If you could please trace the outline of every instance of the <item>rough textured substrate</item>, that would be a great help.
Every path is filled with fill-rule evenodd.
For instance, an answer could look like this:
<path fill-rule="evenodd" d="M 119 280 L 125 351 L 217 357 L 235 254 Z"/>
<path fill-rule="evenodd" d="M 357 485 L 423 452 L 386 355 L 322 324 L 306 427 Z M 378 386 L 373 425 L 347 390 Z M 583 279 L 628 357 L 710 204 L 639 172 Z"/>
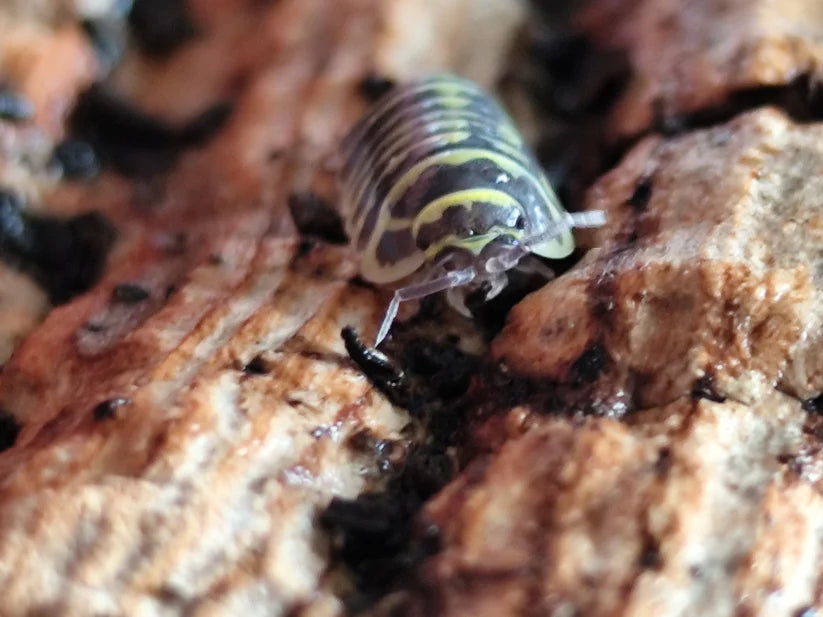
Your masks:
<path fill-rule="evenodd" d="M 776 109 L 759 109 L 709 129 L 670 138 L 650 137 L 636 144 L 588 193 L 586 208 L 606 210 L 609 225 L 583 239 L 593 249 L 576 268 L 515 307 L 492 352 L 507 372 L 553 393 L 551 410 L 563 409 L 564 399 L 586 403 L 564 409 L 573 417 L 566 420 L 543 415 L 540 408 L 518 407 L 478 423 L 474 439 L 482 455 L 428 505 L 423 519 L 441 530 L 441 550 L 419 573 L 424 592 L 411 595 L 411 613 L 453 615 L 671 615 L 808 617 L 823 606 L 821 509 L 823 504 L 820 407 L 821 374 L 821 181 L 823 124 L 798 124 Z M 603 47 L 627 51 L 634 72 L 628 88 L 611 115 L 611 138 L 624 139 L 662 127 L 688 132 L 691 117 L 705 123 L 763 99 L 798 103 L 785 95 L 800 77 L 820 78 L 822 17 L 819 2 L 703 0 L 687 4 L 665 0 L 593 0 L 580 21 Z M 800 117 L 815 117 L 814 100 L 801 89 Z M 583 419 L 580 411 L 609 417 Z"/>
<path fill-rule="evenodd" d="M 522 436 L 513 435 L 491 459 L 477 462 L 427 506 L 426 516 L 441 528 L 444 550 L 427 565 L 424 576 L 438 585 L 438 614 L 467 616 L 520 615 L 791 615 L 816 601 L 820 572 L 823 499 L 819 495 L 819 459 L 816 455 L 810 478 L 784 463 L 803 448 L 805 415 L 793 401 L 777 398 L 752 406 L 685 400 L 637 415 L 627 424 L 605 419 L 570 422 L 557 420 L 537 422 Z"/>
<path fill-rule="evenodd" d="M 165 62 L 134 63 L 120 85 L 147 109 L 171 119 L 187 117 L 216 100 L 235 101 L 230 121 L 206 148 L 186 154 L 171 174 L 133 183 L 107 173 L 90 186 L 61 187 L 47 198 L 58 212 L 102 209 L 117 225 L 121 233 L 104 278 L 91 292 L 55 310 L 19 347 L 0 375 L 1 440 L 6 449 L 0 456 L 0 578 L 3 615 L 338 615 L 343 609 L 324 578 L 329 565 L 328 540 L 315 519 L 333 496 L 352 497 L 379 481 L 376 454 L 349 446 L 348 438 L 367 429 L 375 440 L 397 440 L 408 417 L 378 394 L 345 355 L 339 330 L 349 324 L 372 336 L 385 299 L 350 283 L 353 262 L 345 249 L 313 248 L 296 241 L 285 206 L 289 192 L 312 188 L 326 195 L 331 185 L 326 163 L 341 134 L 366 104 L 359 87 L 362 78 L 386 63 L 401 76 L 435 68 L 460 70 L 475 38 L 498 42 L 486 51 L 502 58 L 508 32 L 519 22 L 520 8 L 510 3 L 462 2 L 423 12 L 419 2 L 340 1 L 284 0 L 276 3 L 188 2 L 201 34 Z M 411 13 L 417 26 L 450 32 L 428 42 L 435 66 L 419 64 L 409 29 L 389 28 Z M 480 23 L 494 28 L 494 36 L 484 37 Z M 486 72 L 479 80 L 492 83 L 496 75 Z"/>
<path fill-rule="evenodd" d="M 595 344 L 606 357 L 603 379 L 624 393 L 627 409 L 662 405 L 691 392 L 697 380 L 709 381 L 718 394 L 748 402 L 758 400 L 765 389 L 777 388 L 805 401 L 823 391 L 821 312 L 823 218 L 819 214 L 823 184 L 818 172 L 823 161 L 823 125 L 797 125 L 776 110 L 763 108 L 722 126 L 675 139 L 648 138 L 628 154 L 620 166 L 602 178 L 589 192 L 588 207 L 605 209 L 610 221 L 591 239 L 597 246 L 573 272 L 535 294 L 513 310 L 505 332 L 495 344 L 495 354 L 515 372 L 558 381 L 569 381 L 572 364 Z"/>
<path fill-rule="evenodd" d="M 656 123 L 677 122 L 677 118 L 723 106 L 736 93 L 768 87 L 784 87 L 801 77 L 806 77 L 813 93 L 823 73 L 823 4 L 815 0 L 693 0 L 686 5 L 678 0 L 593 0 L 582 15 L 581 24 L 601 45 L 628 53 L 634 75 L 625 94 L 612 112 L 611 133 L 616 138 L 631 137 L 648 130 Z"/>
<path fill-rule="evenodd" d="M 521 407 L 487 421 L 497 430 L 477 429 L 496 452 L 477 461 L 427 506 L 426 517 L 441 529 L 442 550 L 421 573 L 443 615 L 800 615 L 806 608 L 820 605 L 823 495 L 820 421 L 809 413 L 820 390 L 820 222 L 823 125 L 798 126 L 774 109 L 751 112 L 723 126 L 674 139 L 648 138 L 590 190 L 587 207 L 606 209 L 610 224 L 589 239 L 597 246 L 576 268 L 516 306 L 492 353 L 509 371 L 544 384 L 586 391 L 593 411 L 625 419 L 554 420 Z M 580 362 L 587 357 L 590 368 L 581 381 Z"/>
<path fill-rule="evenodd" d="M 0 63 L 4 87 L 27 102 L 32 117 L 21 120 L 12 114 L 0 120 L 0 187 L 15 194 L 32 209 L 47 210 L 49 206 L 42 204 L 43 195 L 55 186 L 58 174 L 48 166 L 54 143 L 64 136 L 64 122 L 78 92 L 92 82 L 100 71 L 90 44 L 77 25 L 38 13 L 30 4 L 31 14 L 25 12 L 26 3 L 0 8 Z M 47 296 L 31 278 L 0 262 L 0 362 L 5 362 L 20 339 L 42 319 L 48 308 Z"/>

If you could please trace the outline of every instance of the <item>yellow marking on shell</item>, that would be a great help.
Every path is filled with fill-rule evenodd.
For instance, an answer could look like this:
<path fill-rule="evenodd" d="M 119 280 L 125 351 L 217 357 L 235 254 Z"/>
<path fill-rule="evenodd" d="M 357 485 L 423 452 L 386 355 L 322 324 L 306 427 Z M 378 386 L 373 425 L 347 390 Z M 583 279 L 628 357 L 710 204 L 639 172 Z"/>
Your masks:
<path fill-rule="evenodd" d="M 530 252 L 549 259 L 559 259 L 567 256 L 574 250 L 574 239 L 571 231 L 567 230 L 562 234 L 551 240 L 540 244 L 528 247 Z"/>
<path fill-rule="evenodd" d="M 433 223 L 441 219 L 444 213 L 449 207 L 462 206 L 469 210 L 473 202 L 480 202 L 489 203 L 502 208 L 515 208 L 518 212 L 523 211 L 518 201 L 509 195 L 499 190 L 487 188 L 475 188 L 456 191 L 443 196 L 430 202 L 417 214 L 412 225 L 412 233 L 416 238 L 423 225 Z"/>
<path fill-rule="evenodd" d="M 363 278 L 377 284 L 384 284 L 400 280 L 410 275 L 419 269 L 427 261 L 424 253 L 418 250 L 400 261 L 384 265 L 379 262 L 376 256 L 376 245 L 375 248 L 368 247 L 361 256 L 360 271 Z"/>
<path fill-rule="evenodd" d="M 352 176 L 356 181 L 373 167 L 379 167 L 385 164 L 393 157 L 407 154 L 412 147 L 430 143 L 436 144 L 439 140 L 447 139 L 452 136 L 453 141 L 444 141 L 442 145 L 447 145 L 451 143 L 458 143 L 470 137 L 471 133 L 465 130 L 455 130 L 448 133 L 439 133 L 428 136 L 422 140 L 418 139 L 418 134 L 413 131 L 395 137 L 391 136 L 385 139 L 382 153 L 376 148 L 371 150 L 352 171 Z M 376 154 L 380 156 L 374 160 Z M 462 134 L 462 138 L 457 136 Z"/>
<path fill-rule="evenodd" d="M 434 244 L 428 247 L 424 254 L 427 260 L 432 260 L 436 258 L 440 251 L 449 246 L 456 247 L 472 252 L 475 255 L 479 255 L 486 246 L 501 235 L 505 234 L 510 235 L 517 239 L 522 239 L 522 232 L 513 228 L 494 226 L 487 233 L 481 234 L 467 238 L 452 234 L 446 236 Z"/>
<path fill-rule="evenodd" d="M 370 187 L 368 175 L 371 166 L 378 167 L 382 164 L 386 166 L 379 178 L 374 178 L 372 182 L 378 182 L 387 175 L 394 172 L 398 164 L 404 160 L 412 149 L 422 145 L 445 146 L 456 145 L 471 138 L 474 134 L 467 132 L 457 132 L 448 134 L 438 134 L 411 144 L 403 150 L 391 153 L 387 153 L 380 159 L 367 167 L 365 163 L 352 182 L 353 187 L 359 187 L 353 201 L 357 204 L 362 204 L 361 208 L 356 208 L 351 216 L 354 228 L 358 234 L 367 216 L 369 209 L 364 200 L 365 195 Z M 507 155 L 525 165 L 529 162 L 524 153 L 501 142 L 497 142 L 492 145 Z"/>
<path fill-rule="evenodd" d="M 387 150 L 377 162 L 377 164 L 384 162 L 386 158 L 392 158 L 397 155 L 401 154 L 405 155 L 413 148 L 431 143 L 436 144 L 439 139 L 446 138 L 450 141 L 444 141 L 443 146 L 459 143 L 476 136 L 487 140 L 492 143 L 492 147 L 498 149 L 513 158 L 519 159 L 522 163 L 527 163 L 528 159 L 526 154 L 512 143 L 496 138 L 492 135 L 484 135 L 466 130 L 458 130 L 429 135 L 416 141 L 412 141 L 417 136 L 412 130 L 406 135 L 399 136 L 405 139 L 401 142 L 398 137 L 396 144 L 392 144 L 392 150 Z M 397 151 L 398 144 L 404 149 Z"/>
<path fill-rule="evenodd" d="M 377 257 L 379 242 L 372 242 L 376 236 L 380 240 L 385 232 L 395 231 L 410 230 L 412 220 L 395 218 L 388 222 L 379 235 L 373 236 L 369 244 L 360 256 L 360 274 L 368 280 L 378 284 L 382 284 L 400 280 L 410 275 L 422 266 L 427 259 L 421 250 L 416 250 L 406 257 L 396 262 L 386 264 L 379 261 Z"/>
<path fill-rule="evenodd" d="M 574 249 L 574 238 L 571 230 L 567 230 L 553 239 L 533 246 L 528 247 L 531 252 L 540 256 L 551 259 L 559 259 L 568 256 Z M 545 191 L 551 198 L 545 203 L 555 219 L 563 217 L 565 212 L 551 186 L 545 176 L 541 174 L 541 181 Z"/>
<path fill-rule="evenodd" d="M 437 75 L 407 87 L 399 88 L 385 97 L 353 128 L 343 145 L 344 156 L 350 157 L 359 152 L 354 171 L 348 178 L 358 178 L 358 183 L 350 183 L 346 199 L 351 200 L 351 208 L 363 207 L 357 219 L 358 235 L 369 214 L 377 217 L 362 255 L 361 272 L 365 278 L 376 283 L 386 283 L 404 278 L 422 266 L 427 255 L 419 250 L 398 262 L 382 265 L 377 258 L 377 249 L 385 232 L 407 229 L 414 221 L 390 217 L 392 207 L 429 167 L 440 165 L 459 165 L 474 159 L 488 158 L 510 175 L 526 177 L 535 187 L 541 198 L 540 211 L 550 219 L 561 217 L 565 213 L 544 175 L 530 170 L 531 157 L 516 147 L 523 146 L 522 138 L 510 117 L 497 103 L 473 83 L 448 75 Z M 509 142 L 517 151 L 517 156 L 507 156 L 490 150 L 479 148 L 456 149 L 428 157 L 412 165 L 393 185 L 382 201 L 377 202 L 373 185 L 395 170 L 397 163 L 383 171 L 380 178 L 369 177 L 374 159 L 383 164 L 393 155 L 404 161 L 419 138 L 419 132 L 426 132 L 429 118 L 433 124 L 463 123 L 468 135 L 464 140 L 472 137 L 471 120 L 475 124 L 488 122 L 502 143 Z M 449 235 L 428 250 L 432 257 L 448 243 L 478 253 L 494 238 L 503 232 L 521 238 L 520 230 L 494 227 L 492 232 L 468 238 Z M 529 248 L 533 253 L 550 258 L 562 257 L 573 251 L 573 236 L 568 230 L 559 237 Z M 390 128 L 388 135 L 381 135 L 381 129 L 366 141 L 365 136 L 384 113 L 388 125 L 397 115 L 410 116 Z M 352 200 L 352 191 L 360 195 L 357 201 Z M 431 110 L 428 105 L 437 105 L 440 109 Z M 418 101 L 411 100 L 420 95 L 425 95 Z M 478 104 L 476 110 L 471 109 L 471 104 Z M 518 164 L 525 158 L 527 165 Z"/>
<path fill-rule="evenodd" d="M 514 145 L 522 145 L 522 139 L 510 117 L 504 110 L 491 101 L 484 114 L 470 106 L 477 101 L 459 97 L 434 97 L 427 102 L 444 105 L 445 109 L 418 108 L 419 102 L 413 107 L 404 108 L 400 106 L 384 120 L 390 125 L 398 115 L 408 114 L 410 109 L 419 113 L 405 118 L 399 127 L 394 127 L 389 135 L 381 135 L 380 130 L 368 140 L 380 145 L 391 140 L 398 132 L 402 132 L 410 125 L 431 119 L 433 123 L 440 119 L 450 117 L 476 120 L 482 123 L 493 123 L 501 137 Z M 364 120 L 354 128 L 345 141 L 343 151 L 344 158 L 351 158 L 358 148 L 363 147 L 366 132 L 370 129 L 383 112 L 377 109 L 369 111 Z M 481 93 L 474 93 L 477 97 Z"/>
<path fill-rule="evenodd" d="M 414 141 L 418 133 L 414 130 L 427 119 L 425 114 L 419 117 L 410 119 L 396 128 L 381 140 L 381 146 L 364 153 L 350 173 L 352 186 L 361 186 L 358 193 L 361 197 L 365 190 L 361 183 L 365 181 L 371 168 L 380 166 L 392 158 L 397 157 L 401 160 L 412 148 L 447 133 L 436 133 L 417 142 Z M 522 147 L 522 143 L 515 134 L 511 133 L 508 140 L 501 134 L 501 139 L 496 139 L 494 135 L 481 135 L 485 138 L 493 142 L 493 146 L 526 164 L 527 156 L 518 146 Z M 468 127 L 467 119 L 482 121 L 483 117 L 476 114 L 462 114 L 453 121 L 465 122 L 464 126 Z M 434 123 L 442 116 L 442 111 L 428 113 Z M 501 123 L 497 123 L 498 132 L 505 132 L 506 126 Z M 463 141 L 476 134 L 465 130 L 466 136 Z M 380 152 L 378 160 L 374 161 L 375 155 Z M 393 171 L 395 167 L 391 167 L 384 172 Z M 459 143 L 459 138 L 450 143 Z M 460 131 L 450 132 L 454 134 Z M 460 129 L 465 127 L 456 127 Z"/>
<path fill-rule="evenodd" d="M 466 130 L 469 126 L 469 120 L 481 124 L 489 124 L 491 119 L 487 116 L 468 109 L 458 111 L 441 109 L 429 110 L 424 110 L 420 114 L 405 116 L 397 126 L 393 126 L 387 134 L 377 134 L 368 140 L 373 146 L 368 150 L 372 152 L 385 148 L 395 147 L 395 143 L 402 138 L 413 138 L 421 133 L 426 126 L 439 123 L 448 120 L 452 122 L 464 122 L 463 126 L 456 127 L 457 130 Z M 522 146 L 523 142 L 517 133 L 509 118 L 499 115 L 494 125 L 500 134 L 500 138 L 513 146 Z M 365 156 L 361 157 L 358 167 L 362 166 L 363 160 L 368 158 L 368 151 Z M 360 147 L 367 146 L 359 141 L 355 148 Z M 352 157 L 355 152 L 350 152 Z"/>
<path fill-rule="evenodd" d="M 473 94 L 484 99 L 485 94 L 470 82 L 455 77 L 442 75 L 427 79 L 410 86 L 397 89 L 375 105 L 360 122 L 356 125 L 344 146 L 344 154 L 351 150 L 364 134 L 387 109 L 415 96 L 430 90 L 447 97 L 459 95 L 463 93 Z"/>
<path fill-rule="evenodd" d="M 409 218 L 391 218 L 386 224 L 384 231 L 396 231 L 401 230 L 405 228 L 410 228 L 413 224 L 413 219 Z"/>
<path fill-rule="evenodd" d="M 471 99 L 458 96 L 445 95 L 432 99 L 432 101 L 443 105 L 448 108 L 455 108 L 459 109 L 464 108 L 471 104 Z"/>
<path fill-rule="evenodd" d="M 421 161 L 412 167 L 392 188 L 379 206 L 378 218 L 372 231 L 370 240 L 364 251 L 366 258 L 373 266 L 377 261 L 375 256 L 379 241 L 391 217 L 388 213 L 392 204 L 403 195 L 410 185 L 419 178 L 424 171 L 433 165 L 441 164 L 457 166 L 469 161 L 484 158 L 491 160 L 502 169 L 513 175 L 525 175 L 532 177 L 522 166 L 508 158 L 482 149 L 463 149 L 436 154 Z M 361 273 L 366 279 L 379 284 L 399 279 L 383 278 L 387 273 L 381 268 L 365 270 L 361 267 Z M 370 278 L 373 274 L 381 278 Z M 537 186 L 542 189 L 538 181 Z"/>
<path fill-rule="evenodd" d="M 356 203 L 360 203 L 369 187 L 368 174 L 372 172 L 371 168 L 378 168 L 382 163 L 388 165 L 380 178 L 373 178 L 373 182 L 379 182 L 386 175 L 394 171 L 395 167 L 403 160 L 413 148 L 424 145 L 443 146 L 456 145 L 471 137 L 471 132 L 456 132 L 451 134 L 439 135 L 408 144 L 403 150 L 392 153 L 388 153 L 382 158 L 375 162 L 365 160 L 362 165 L 356 169 L 356 173 L 353 177 L 352 186 L 360 187 L 355 196 Z M 354 215 L 354 227 L 359 230 L 365 220 L 367 207 Z M 385 160 L 388 155 L 390 160 Z"/>
<path fill-rule="evenodd" d="M 457 149 L 436 154 L 426 158 L 413 166 L 397 181 L 381 203 L 381 208 L 386 209 L 395 203 L 422 174 L 426 170 L 435 165 L 458 166 L 473 160 L 487 159 L 491 161 L 501 169 L 514 177 L 526 177 L 534 180 L 534 174 L 515 160 L 486 149 L 472 148 L 468 149 Z M 542 181 L 538 180 L 534 183 L 545 203 L 551 202 L 550 195 L 545 192 Z M 382 216 L 386 212 L 380 212 Z"/>
<path fill-rule="evenodd" d="M 405 118 L 404 122 L 393 128 L 391 132 L 381 141 L 381 145 L 386 144 L 390 147 L 395 147 L 397 144 L 424 133 L 428 136 L 457 131 L 471 131 L 473 124 L 488 127 L 489 123 L 488 118 L 480 114 L 467 110 L 461 113 L 447 112 L 443 110 L 431 110 L 417 116 Z M 494 135 L 489 127 L 483 134 L 505 141 L 512 146 L 522 146 L 522 140 L 516 139 L 508 139 L 503 135 Z M 495 126 L 504 126 L 504 123 L 495 123 Z M 437 128 L 435 132 L 427 132 L 433 128 Z"/>
<path fill-rule="evenodd" d="M 374 117 L 387 109 L 404 100 L 430 90 L 434 91 L 446 96 L 456 96 L 462 93 L 474 94 L 478 96 L 484 96 L 483 92 L 472 83 L 453 76 L 443 75 L 438 75 L 420 81 L 413 85 L 398 89 L 391 93 L 374 107 Z"/>

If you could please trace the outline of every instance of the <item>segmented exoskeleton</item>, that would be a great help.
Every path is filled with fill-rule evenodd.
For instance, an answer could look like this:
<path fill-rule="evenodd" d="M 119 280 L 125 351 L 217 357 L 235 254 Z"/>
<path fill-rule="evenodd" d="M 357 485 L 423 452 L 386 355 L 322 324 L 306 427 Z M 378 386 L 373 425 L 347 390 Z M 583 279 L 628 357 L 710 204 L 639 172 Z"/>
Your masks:
<path fill-rule="evenodd" d="M 490 300 L 506 286 L 506 273 L 530 253 L 548 258 L 564 258 L 574 249 L 571 227 L 598 226 L 605 220 L 601 212 L 570 214 L 563 209 L 535 159 L 509 117 L 495 101 L 470 81 L 450 75 L 438 75 L 393 88 L 367 112 L 343 140 L 341 182 L 349 235 L 361 255 L 360 271 L 363 278 L 378 284 L 395 283 L 417 273 L 417 281 L 397 290 L 377 335 L 376 345 L 387 335 L 400 303 L 449 289 L 449 303 L 465 313 L 465 291 L 481 286 Z"/>

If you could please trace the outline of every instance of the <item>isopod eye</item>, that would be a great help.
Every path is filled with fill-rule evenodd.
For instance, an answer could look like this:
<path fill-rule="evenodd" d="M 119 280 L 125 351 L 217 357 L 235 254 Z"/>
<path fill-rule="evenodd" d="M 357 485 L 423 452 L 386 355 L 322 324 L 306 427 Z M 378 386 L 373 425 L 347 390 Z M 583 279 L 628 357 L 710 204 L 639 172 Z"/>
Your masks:
<path fill-rule="evenodd" d="M 517 218 L 515 222 L 515 228 L 521 230 L 525 228 L 525 218 L 521 213 Z"/>

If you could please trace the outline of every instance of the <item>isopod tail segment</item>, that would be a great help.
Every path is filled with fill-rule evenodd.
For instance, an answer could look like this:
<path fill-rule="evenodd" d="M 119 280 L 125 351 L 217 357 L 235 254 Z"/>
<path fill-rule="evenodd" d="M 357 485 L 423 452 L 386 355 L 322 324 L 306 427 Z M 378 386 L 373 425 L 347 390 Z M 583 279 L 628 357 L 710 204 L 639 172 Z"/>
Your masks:
<path fill-rule="evenodd" d="M 561 217 L 550 222 L 547 228 L 532 236 L 510 245 L 507 249 L 485 261 L 481 272 L 475 265 L 460 269 L 447 271 L 434 278 L 400 288 L 396 290 L 385 313 L 374 342 L 374 347 L 378 346 L 387 336 L 396 317 L 401 302 L 421 299 L 440 292 L 453 290 L 481 279 L 490 283 L 490 287 L 486 294 L 486 300 L 490 300 L 501 292 L 506 283 L 506 272 L 518 266 L 521 259 L 532 252 L 532 247 L 547 242 L 573 228 L 595 228 L 605 224 L 606 219 L 604 211 L 588 211 L 576 213 L 566 213 Z M 466 313 L 465 305 L 456 296 L 449 294 L 449 303 L 461 313 Z"/>

